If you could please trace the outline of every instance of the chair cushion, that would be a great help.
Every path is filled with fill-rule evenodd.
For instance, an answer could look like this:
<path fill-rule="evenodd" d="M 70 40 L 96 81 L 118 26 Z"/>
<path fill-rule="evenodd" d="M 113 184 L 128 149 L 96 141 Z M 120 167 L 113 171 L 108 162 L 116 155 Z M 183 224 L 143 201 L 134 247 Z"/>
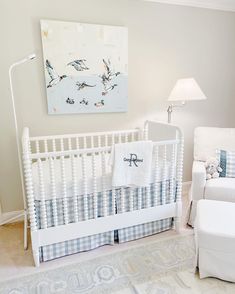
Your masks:
<path fill-rule="evenodd" d="M 214 200 L 226 201 L 231 202 L 235 202 L 235 178 L 219 178 L 215 179 L 207 180 L 205 188 L 204 197 L 205 199 Z"/>
<path fill-rule="evenodd" d="M 210 157 L 215 157 L 216 155 L 216 149 L 221 149 L 231 151 L 231 150 L 235 150 L 235 128 L 226 128 L 204 127 L 198 127 L 195 129 L 194 136 L 194 160 L 205 161 Z"/>
<path fill-rule="evenodd" d="M 230 203 L 222 201 L 204 200 L 199 200 L 197 207 L 197 215 L 196 226 L 197 234 L 199 238 L 199 247 L 202 247 L 226 252 L 230 252 L 235 254 L 234 247 L 235 249 L 235 203 Z"/>

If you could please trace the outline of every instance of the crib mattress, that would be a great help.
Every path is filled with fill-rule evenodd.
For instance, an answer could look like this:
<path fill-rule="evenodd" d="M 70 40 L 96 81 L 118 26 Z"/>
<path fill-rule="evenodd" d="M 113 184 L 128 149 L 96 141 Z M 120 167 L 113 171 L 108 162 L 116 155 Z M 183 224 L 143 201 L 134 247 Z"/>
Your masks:
<path fill-rule="evenodd" d="M 109 162 L 110 154 L 106 153 L 105 156 L 106 167 L 106 171 L 104 177 L 102 174 L 102 159 L 100 154 L 95 155 L 97 188 L 97 192 L 101 192 L 105 190 L 112 190 L 112 177 L 111 166 L 107 163 Z M 43 179 L 44 183 L 45 199 L 47 200 L 52 199 L 51 187 L 50 168 L 49 161 L 45 160 L 47 161 L 42 161 Z M 72 166 L 72 162 L 70 158 L 65 158 L 64 160 L 66 183 L 66 191 L 67 197 L 72 197 L 73 195 Z M 54 162 L 55 178 L 56 198 L 63 198 L 62 187 L 61 159 L 55 159 Z M 84 183 L 82 175 L 82 161 L 81 157 L 77 157 L 79 158 L 75 158 L 76 173 L 77 185 L 77 195 L 80 196 L 84 194 Z M 34 194 L 35 200 L 41 200 L 40 185 L 38 169 L 38 163 L 36 162 L 32 164 L 32 174 L 33 180 Z M 93 193 L 92 163 L 92 157 L 87 155 L 86 175 L 87 173 L 87 194 Z M 162 179 L 161 177 L 163 174 L 163 161 L 160 157 L 159 162 L 159 176 L 160 174 L 159 183 Z M 166 180 L 169 179 L 170 171 L 171 166 L 169 160 L 166 163 Z M 154 156 L 153 158 L 152 165 L 151 182 L 154 182 L 155 172 L 154 166 L 155 164 Z"/>

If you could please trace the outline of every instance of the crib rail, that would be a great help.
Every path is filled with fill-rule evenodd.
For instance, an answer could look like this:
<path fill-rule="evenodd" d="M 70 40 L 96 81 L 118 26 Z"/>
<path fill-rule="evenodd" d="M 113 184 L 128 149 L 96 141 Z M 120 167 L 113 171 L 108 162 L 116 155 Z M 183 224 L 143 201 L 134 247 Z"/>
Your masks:
<path fill-rule="evenodd" d="M 81 155 L 83 154 L 90 155 L 93 153 L 110 152 L 111 152 L 112 147 L 110 146 L 105 147 L 89 148 L 74 150 L 60 151 L 50 152 L 34 153 L 30 154 L 29 157 L 31 159 L 44 159 L 61 157 L 62 156 Z M 154 142 L 153 146 L 166 146 L 174 144 L 178 144 L 180 141 L 177 139 L 173 140 L 168 140 L 164 141 Z"/>
<path fill-rule="evenodd" d="M 77 134 L 69 134 L 63 135 L 47 136 L 29 137 L 29 142 L 31 153 L 43 153 L 70 150 L 74 149 L 75 150 L 80 149 L 95 148 L 111 146 L 116 143 L 121 143 L 139 140 L 144 136 L 139 129 L 133 129 L 131 130 L 120 131 L 104 132 L 91 133 Z M 28 132 L 25 130 L 25 134 Z"/>

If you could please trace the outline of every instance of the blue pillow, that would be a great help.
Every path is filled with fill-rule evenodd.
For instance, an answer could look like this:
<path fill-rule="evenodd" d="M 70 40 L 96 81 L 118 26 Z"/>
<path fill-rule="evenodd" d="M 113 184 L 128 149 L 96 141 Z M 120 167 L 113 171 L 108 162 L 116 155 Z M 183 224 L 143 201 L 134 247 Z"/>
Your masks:
<path fill-rule="evenodd" d="M 234 178 L 235 176 L 235 151 L 216 150 L 217 158 L 219 162 L 220 167 L 222 168 L 222 172 L 219 173 L 220 178 L 221 177 L 225 177 Z"/>

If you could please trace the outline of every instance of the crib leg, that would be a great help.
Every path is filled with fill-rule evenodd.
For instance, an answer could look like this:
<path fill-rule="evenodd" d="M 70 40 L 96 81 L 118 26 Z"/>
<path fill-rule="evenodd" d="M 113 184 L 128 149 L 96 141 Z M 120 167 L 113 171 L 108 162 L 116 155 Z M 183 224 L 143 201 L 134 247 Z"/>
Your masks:
<path fill-rule="evenodd" d="M 182 203 L 183 202 L 179 201 L 177 202 L 176 203 L 176 216 L 174 218 L 175 229 L 177 233 L 180 233 L 181 222 L 182 210 Z"/>
<path fill-rule="evenodd" d="M 28 239 L 27 235 L 28 223 L 27 212 L 25 209 L 24 216 L 24 250 L 27 250 L 28 248 Z"/>
<path fill-rule="evenodd" d="M 39 258 L 39 250 L 37 249 L 38 250 L 33 250 L 33 254 L 34 262 L 36 267 L 39 267 L 40 263 Z"/>
<path fill-rule="evenodd" d="M 175 217 L 174 220 L 174 226 L 177 233 L 180 233 L 181 219 L 181 217 Z"/>

